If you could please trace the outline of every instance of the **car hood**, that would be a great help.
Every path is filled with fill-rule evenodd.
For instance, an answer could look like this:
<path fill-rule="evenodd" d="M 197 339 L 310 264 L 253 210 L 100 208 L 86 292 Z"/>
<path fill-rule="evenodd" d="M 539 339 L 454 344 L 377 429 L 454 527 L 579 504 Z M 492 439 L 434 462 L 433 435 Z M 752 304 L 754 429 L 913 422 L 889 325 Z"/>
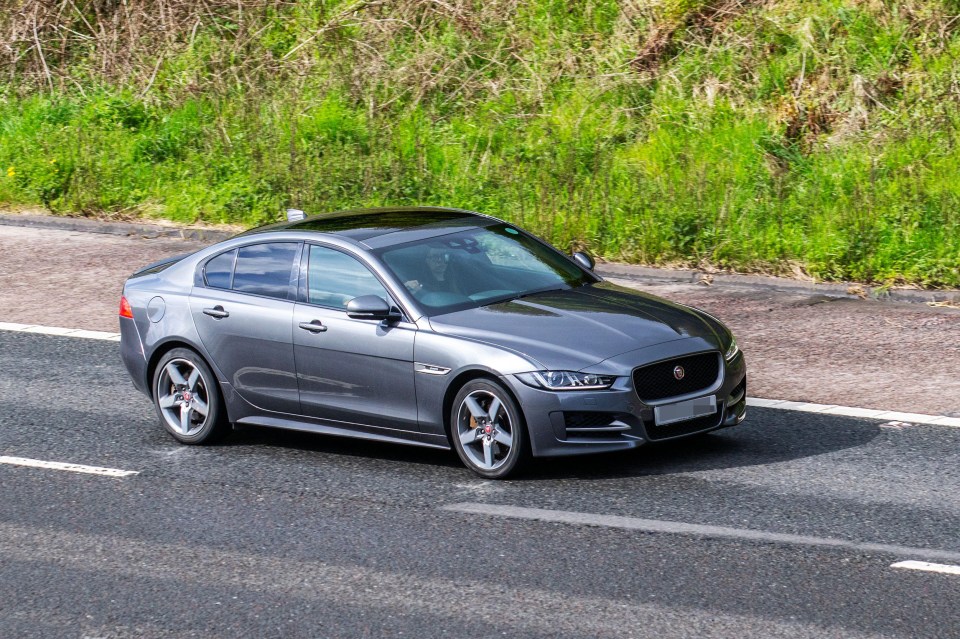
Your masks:
<path fill-rule="evenodd" d="M 706 321 L 692 309 L 640 292 L 606 283 L 601 283 L 573 289 L 541 293 L 520 299 L 447 314 L 430 318 L 431 327 L 439 333 L 472 339 L 504 347 L 523 354 L 548 370 L 580 370 L 622 353 L 691 337 L 700 337 L 719 348 L 719 339 Z"/>

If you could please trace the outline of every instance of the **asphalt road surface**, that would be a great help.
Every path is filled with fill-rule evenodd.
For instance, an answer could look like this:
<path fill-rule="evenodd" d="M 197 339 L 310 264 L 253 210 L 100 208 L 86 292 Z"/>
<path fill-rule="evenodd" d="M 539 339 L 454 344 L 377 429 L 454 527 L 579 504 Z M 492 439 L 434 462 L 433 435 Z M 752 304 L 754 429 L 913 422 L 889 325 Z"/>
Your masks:
<path fill-rule="evenodd" d="M 137 472 L 121 477 L 0 463 L 0 637 L 89 638 L 209 637 L 959 637 L 960 633 L 960 575 L 892 567 L 908 560 L 960 566 L 960 429 L 934 426 L 889 427 L 874 421 L 754 408 L 742 426 L 680 444 L 652 446 L 627 454 L 540 463 L 522 479 L 500 482 L 478 480 L 449 453 L 258 429 L 239 430 L 217 447 L 182 447 L 161 431 L 148 400 L 133 390 L 112 342 L 0 331 L 0 456 L 88 465 Z"/>

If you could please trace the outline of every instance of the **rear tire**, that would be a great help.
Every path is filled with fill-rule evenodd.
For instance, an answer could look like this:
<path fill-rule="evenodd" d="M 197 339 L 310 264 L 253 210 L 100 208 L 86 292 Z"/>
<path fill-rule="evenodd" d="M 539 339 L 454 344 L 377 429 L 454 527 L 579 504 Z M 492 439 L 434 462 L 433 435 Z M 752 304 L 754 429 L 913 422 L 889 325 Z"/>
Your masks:
<path fill-rule="evenodd" d="M 175 439 L 184 444 L 204 444 L 212 442 L 226 430 L 226 414 L 216 378 L 210 368 L 196 352 L 185 348 L 175 348 L 164 355 L 155 368 L 152 381 L 154 405 L 162 425 Z"/>
<path fill-rule="evenodd" d="M 453 447 L 465 465 L 476 474 L 489 479 L 502 479 L 518 471 L 526 460 L 528 444 L 522 414 L 511 396 L 499 383 L 484 378 L 466 383 L 457 394 L 453 402 L 450 418 L 450 431 Z"/>

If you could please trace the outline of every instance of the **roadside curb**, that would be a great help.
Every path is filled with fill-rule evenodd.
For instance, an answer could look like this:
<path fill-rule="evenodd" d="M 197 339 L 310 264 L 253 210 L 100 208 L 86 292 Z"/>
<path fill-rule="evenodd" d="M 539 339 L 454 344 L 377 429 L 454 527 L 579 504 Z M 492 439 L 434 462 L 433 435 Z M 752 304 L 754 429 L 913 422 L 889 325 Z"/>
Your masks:
<path fill-rule="evenodd" d="M 625 264 L 601 263 L 595 269 L 602 277 L 626 279 L 641 282 L 696 284 L 712 288 L 738 288 L 799 293 L 839 298 L 918 303 L 929 303 L 944 302 L 960 306 L 960 290 L 952 289 L 934 290 L 876 287 L 853 283 L 818 283 L 768 276 L 721 273 L 710 273 L 706 271 L 663 269 Z"/>
<path fill-rule="evenodd" d="M 602 263 L 597 265 L 596 272 L 604 277 L 626 279 L 639 282 L 697 284 L 718 288 L 738 288 L 799 293 L 853 299 L 918 303 L 944 302 L 960 306 L 960 290 L 953 289 L 937 290 L 874 287 L 852 283 L 819 283 L 767 276 L 720 273 L 710 273 L 705 271 L 657 268 L 617 263 Z M 213 243 L 232 237 L 235 232 L 193 227 L 174 227 L 143 223 L 111 222 L 85 218 L 65 217 L 40 214 L 20 214 L 0 213 L 0 226 L 18 226 L 137 237 L 148 239 L 169 238 Z"/>
<path fill-rule="evenodd" d="M 93 219 L 29 214 L 0 214 L 0 226 L 17 226 L 127 236 L 135 236 L 148 239 L 167 238 L 200 241 L 217 242 L 237 234 L 213 229 L 190 227 L 172 227 L 140 223 L 110 222 Z"/>

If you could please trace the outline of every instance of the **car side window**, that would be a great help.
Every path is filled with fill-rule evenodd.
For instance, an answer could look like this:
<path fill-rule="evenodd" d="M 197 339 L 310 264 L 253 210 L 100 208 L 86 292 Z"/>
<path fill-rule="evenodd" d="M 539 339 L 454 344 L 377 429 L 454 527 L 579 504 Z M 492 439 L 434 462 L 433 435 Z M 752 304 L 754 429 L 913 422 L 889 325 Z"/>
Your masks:
<path fill-rule="evenodd" d="M 281 299 L 289 299 L 292 279 L 295 275 L 294 269 L 298 246 L 297 242 L 276 242 L 239 247 L 232 282 L 232 289 L 236 291 Z"/>
<path fill-rule="evenodd" d="M 385 288 L 369 269 L 356 259 L 344 253 L 330 248 L 312 245 L 309 251 L 309 261 L 307 282 L 309 303 L 340 309 L 344 309 L 350 300 L 365 295 L 376 295 L 386 300 L 390 298 Z"/>
<path fill-rule="evenodd" d="M 208 261 L 204 268 L 204 280 L 207 286 L 217 288 L 226 289 L 230 288 L 237 251 L 235 249 L 216 256 Z"/>

